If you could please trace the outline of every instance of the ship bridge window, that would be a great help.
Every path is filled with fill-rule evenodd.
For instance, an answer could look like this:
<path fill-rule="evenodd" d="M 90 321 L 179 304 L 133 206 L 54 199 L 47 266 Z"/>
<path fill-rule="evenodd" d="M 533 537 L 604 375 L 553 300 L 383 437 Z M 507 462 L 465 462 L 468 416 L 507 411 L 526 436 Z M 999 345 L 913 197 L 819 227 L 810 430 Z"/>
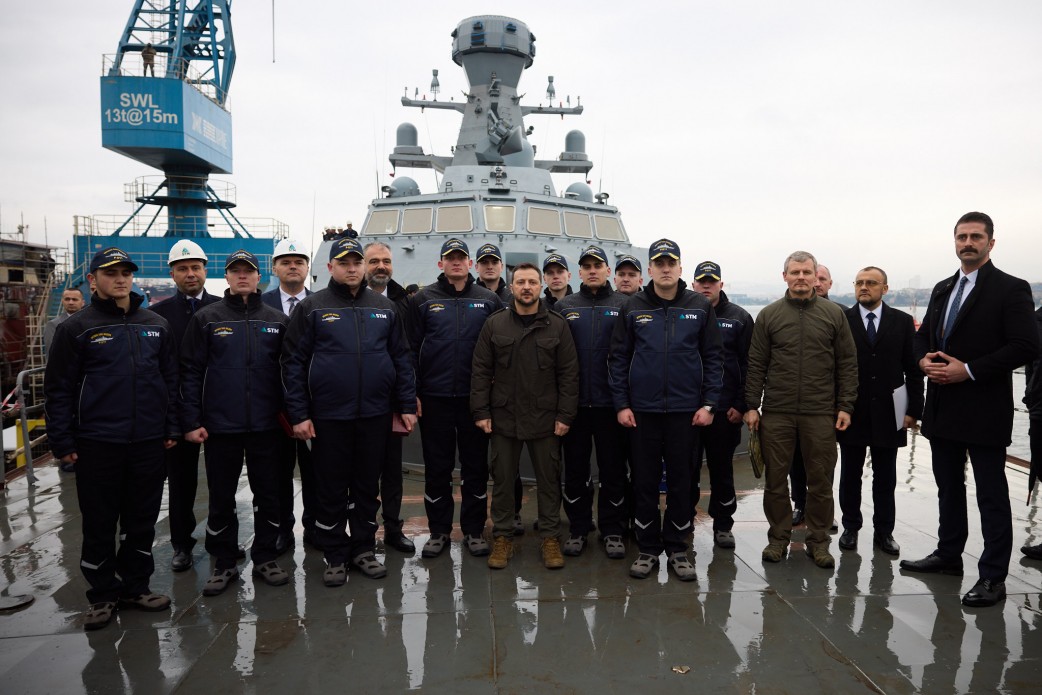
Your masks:
<path fill-rule="evenodd" d="M 471 208 L 468 204 L 461 206 L 452 206 L 440 207 L 438 210 L 436 231 L 442 233 L 458 233 L 469 232 L 473 230 L 473 225 Z"/>
<path fill-rule="evenodd" d="M 589 214 L 572 211 L 565 211 L 564 215 L 566 235 L 570 237 L 588 238 L 592 238 L 593 234 L 592 224 Z"/>
<path fill-rule="evenodd" d="M 598 239 L 610 241 L 626 241 L 626 237 L 619 218 L 602 215 L 594 215 L 596 230 L 596 235 Z"/>
<path fill-rule="evenodd" d="M 425 234 L 430 232 L 432 228 L 433 212 L 433 208 L 427 207 L 422 208 L 408 208 L 404 211 L 402 225 L 402 234 Z"/>
<path fill-rule="evenodd" d="M 484 205 L 485 228 L 489 232 L 515 232 L 515 206 L 511 205 Z"/>
<path fill-rule="evenodd" d="M 561 235 L 561 228 L 560 215 L 557 210 L 537 207 L 529 207 L 528 220 L 527 228 L 529 232 L 538 234 Z"/>
<path fill-rule="evenodd" d="M 397 233 L 399 217 L 399 210 L 394 209 L 390 210 L 379 210 L 372 212 L 366 223 L 362 233 L 365 235 L 384 235 Z"/>

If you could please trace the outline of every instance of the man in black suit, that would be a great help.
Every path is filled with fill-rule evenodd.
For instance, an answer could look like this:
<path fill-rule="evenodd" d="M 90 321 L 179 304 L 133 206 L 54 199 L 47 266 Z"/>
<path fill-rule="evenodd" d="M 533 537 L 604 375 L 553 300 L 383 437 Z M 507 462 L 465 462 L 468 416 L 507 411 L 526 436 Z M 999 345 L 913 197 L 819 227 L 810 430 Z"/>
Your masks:
<path fill-rule="evenodd" d="M 313 468 L 311 464 L 311 452 L 306 442 L 286 436 L 279 438 L 279 462 L 278 489 L 280 516 L 280 528 L 276 546 L 277 555 L 281 555 L 294 546 L 294 530 L 295 522 L 293 492 L 293 474 L 295 466 L 299 464 L 303 505 L 302 523 L 304 528 L 304 542 L 314 546 L 314 511 L 317 507 Z M 302 243 L 292 239 L 285 239 L 277 243 L 272 261 L 274 273 L 279 280 L 279 286 L 262 294 L 262 302 L 281 311 L 288 316 L 304 298 L 312 293 L 305 285 L 309 270 L 309 257 L 307 249 Z"/>
<path fill-rule="evenodd" d="M 844 530 L 838 542 L 840 549 L 856 550 L 858 533 L 863 523 L 861 508 L 862 478 L 866 448 L 870 447 L 873 472 L 872 484 L 874 545 L 890 555 L 900 554 L 899 544 L 893 538 L 896 517 L 895 502 L 897 449 L 907 444 L 907 430 L 920 419 L 923 406 L 923 376 L 916 362 L 913 347 L 915 328 L 912 316 L 888 305 L 882 300 L 888 289 L 886 272 L 877 267 L 870 266 L 859 271 L 854 282 L 857 304 L 846 311 L 858 358 L 858 393 L 850 428 L 837 434 L 841 455 L 841 470 L 839 496 Z M 901 422 L 896 418 L 900 406 Z"/>
<path fill-rule="evenodd" d="M 921 430 L 931 443 L 933 469 L 938 488 L 939 518 L 937 550 L 921 560 L 900 562 L 903 570 L 962 576 L 962 555 L 968 536 L 968 528 L 964 474 L 967 453 L 972 464 L 985 547 L 978 563 L 979 580 L 961 601 L 968 606 L 992 606 L 1005 597 L 1005 585 L 1012 549 L 1012 517 L 1005 468 L 1006 448 L 1011 441 L 1013 418 L 1012 370 L 1035 358 L 1039 350 L 1039 336 L 1034 325 L 1032 296 L 1028 283 L 996 269 L 989 257 L 995 242 L 992 218 L 977 211 L 964 214 L 955 225 L 954 240 L 961 267 L 955 275 L 938 283 L 932 293 L 927 314 L 913 342 L 920 367 L 929 380 Z"/>
<path fill-rule="evenodd" d="M 166 455 L 168 486 L 168 501 L 171 541 L 174 551 L 171 563 L 174 572 L 183 572 L 193 567 L 192 551 L 196 542 L 192 535 L 197 523 L 194 511 L 198 482 L 200 445 L 182 440 L 179 445 L 167 450 Z M 207 276 L 207 255 L 197 243 L 187 239 L 176 241 L 169 253 L 168 262 L 171 277 L 177 289 L 174 295 L 148 308 L 169 322 L 175 345 L 179 350 L 190 320 L 196 311 L 206 305 L 220 301 L 220 297 L 208 294 L 204 287 Z"/>

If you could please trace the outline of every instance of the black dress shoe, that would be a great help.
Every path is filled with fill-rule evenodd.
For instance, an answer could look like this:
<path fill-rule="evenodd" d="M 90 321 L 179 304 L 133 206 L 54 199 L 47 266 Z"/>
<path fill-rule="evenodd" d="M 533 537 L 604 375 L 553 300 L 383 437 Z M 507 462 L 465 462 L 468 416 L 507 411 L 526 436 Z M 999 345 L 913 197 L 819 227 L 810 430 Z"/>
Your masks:
<path fill-rule="evenodd" d="M 970 607 L 988 607 L 994 605 L 1006 597 L 1005 586 L 1003 582 L 995 582 L 991 580 L 980 580 L 962 599 L 963 605 Z"/>
<path fill-rule="evenodd" d="M 404 553 L 415 553 L 416 548 L 414 542 L 400 531 L 388 531 L 385 529 L 384 543 L 385 547 L 390 547 Z"/>
<path fill-rule="evenodd" d="M 886 553 L 895 556 L 900 554 L 900 546 L 894 539 L 892 535 L 886 535 L 876 534 L 873 538 L 873 542 L 874 546 Z"/>
<path fill-rule="evenodd" d="M 189 551 L 178 549 L 175 550 L 171 563 L 171 567 L 174 572 L 185 572 L 193 566 L 193 557 Z"/>
<path fill-rule="evenodd" d="M 919 560 L 903 560 L 899 563 L 901 569 L 914 572 L 944 574 L 944 575 L 963 576 L 963 567 L 961 561 L 949 561 L 939 557 L 935 554 L 931 554 L 924 558 Z"/>
<path fill-rule="evenodd" d="M 804 510 L 800 508 L 794 508 L 792 516 L 792 526 L 794 527 L 798 526 L 803 523 L 805 515 L 804 514 Z"/>
<path fill-rule="evenodd" d="M 838 542 L 839 547 L 844 550 L 853 550 L 857 548 L 858 536 L 858 531 L 854 530 L 844 530 Z"/>
<path fill-rule="evenodd" d="M 1042 560 L 1042 544 L 1032 546 L 1030 545 L 1026 545 L 1021 548 L 1021 552 L 1028 558 L 1035 560 Z"/>

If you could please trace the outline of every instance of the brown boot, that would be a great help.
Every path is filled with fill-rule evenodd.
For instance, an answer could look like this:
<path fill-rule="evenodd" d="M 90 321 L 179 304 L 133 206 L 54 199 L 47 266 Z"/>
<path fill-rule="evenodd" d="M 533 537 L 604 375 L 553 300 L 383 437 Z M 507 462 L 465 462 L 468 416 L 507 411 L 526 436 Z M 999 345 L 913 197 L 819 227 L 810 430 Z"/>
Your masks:
<path fill-rule="evenodd" d="M 543 558 L 544 566 L 549 569 L 559 569 L 564 567 L 564 560 L 559 539 L 555 537 L 547 537 L 542 540 L 541 550 Z"/>
<path fill-rule="evenodd" d="M 492 549 L 487 561 L 488 566 L 493 569 L 503 569 L 508 565 L 509 559 L 513 556 L 514 546 L 513 541 L 509 538 L 505 536 L 495 536 Z"/>

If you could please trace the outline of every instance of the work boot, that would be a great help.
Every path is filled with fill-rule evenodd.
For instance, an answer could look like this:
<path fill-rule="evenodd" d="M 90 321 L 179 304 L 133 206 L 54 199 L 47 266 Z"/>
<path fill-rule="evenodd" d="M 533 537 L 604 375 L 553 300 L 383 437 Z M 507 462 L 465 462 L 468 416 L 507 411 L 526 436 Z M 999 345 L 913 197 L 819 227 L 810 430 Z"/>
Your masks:
<path fill-rule="evenodd" d="M 814 562 L 818 567 L 827 569 L 835 567 L 835 561 L 833 556 L 829 553 L 827 545 L 806 545 L 806 554 L 813 559 Z"/>
<path fill-rule="evenodd" d="M 786 556 L 786 546 L 772 543 L 771 543 L 766 546 L 762 552 L 762 560 L 767 562 L 778 563 Z"/>
<path fill-rule="evenodd" d="M 488 566 L 493 569 L 502 569 L 506 567 L 514 551 L 514 545 L 512 540 L 506 536 L 495 536 L 492 549 L 487 561 Z"/>
<path fill-rule="evenodd" d="M 544 566 L 549 569 L 559 569 L 564 567 L 564 560 L 559 539 L 555 537 L 547 537 L 542 540 L 541 548 Z"/>

